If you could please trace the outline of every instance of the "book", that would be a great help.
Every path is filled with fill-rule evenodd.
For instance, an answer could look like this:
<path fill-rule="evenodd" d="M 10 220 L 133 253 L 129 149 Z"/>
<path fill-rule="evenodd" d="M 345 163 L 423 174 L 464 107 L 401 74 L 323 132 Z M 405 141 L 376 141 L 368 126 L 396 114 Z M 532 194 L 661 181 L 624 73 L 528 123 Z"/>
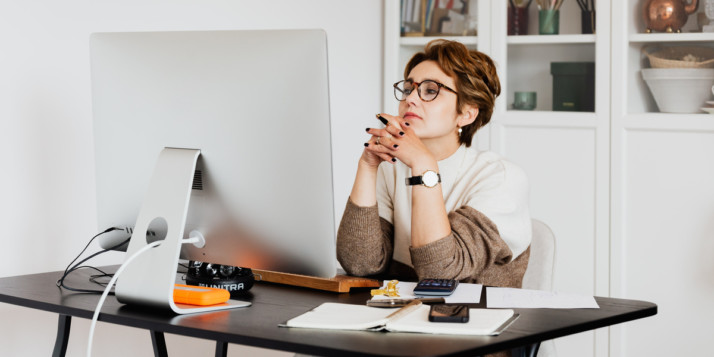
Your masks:
<path fill-rule="evenodd" d="M 510 325 L 518 316 L 512 309 L 470 309 L 470 320 L 465 323 L 441 323 L 428 321 L 430 306 L 415 301 L 399 309 L 380 308 L 361 305 L 334 303 L 324 303 L 310 311 L 289 320 L 281 326 L 289 327 L 341 330 L 387 331 L 439 334 L 470 335 L 497 335 Z"/>

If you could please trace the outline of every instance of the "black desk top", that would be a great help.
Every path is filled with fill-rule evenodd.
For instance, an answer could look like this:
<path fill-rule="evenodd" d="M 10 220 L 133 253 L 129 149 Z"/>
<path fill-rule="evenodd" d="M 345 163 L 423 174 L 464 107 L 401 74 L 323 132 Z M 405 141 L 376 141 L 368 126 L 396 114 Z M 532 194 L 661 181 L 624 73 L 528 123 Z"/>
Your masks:
<path fill-rule="evenodd" d="M 521 316 L 500 336 L 460 336 L 386 332 L 341 331 L 288 328 L 280 328 L 278 325 L 325 302 L 364 304 L 369 297 L 369 290 L 362 290 L 348 294 L 339 294 L 266 283 L 256 283 L 243 300 L 253 302 L 251 307 L 201 314 L 181 315 L 120 304 L 112 295 L 108 297 L 99 316 L 100 321 L 162 332 L 259 347 L 313 354 L 350 356 L 369 355 L 416 356 L 446 355 L 451 356 L 466 355 L 471 356 L 495 352 L 650 316 L 657 314 L 657 306 L 651 302 L 595 297 L 601 309 L 515 309 Z M 52 272 L 23 276 L 0 278 L 0 302 L 78 317 L 91 319 L 99 298 L 98 294 L 75 293 L 58 288 L 55 284 L 61 273 Z M 69 286 L 87 288 L 91 286 L 88 280 L 89 270 L 75 272 L 65 281 Z M 480 307 L 484 307 L 485 296 L 482 296 Z"/>

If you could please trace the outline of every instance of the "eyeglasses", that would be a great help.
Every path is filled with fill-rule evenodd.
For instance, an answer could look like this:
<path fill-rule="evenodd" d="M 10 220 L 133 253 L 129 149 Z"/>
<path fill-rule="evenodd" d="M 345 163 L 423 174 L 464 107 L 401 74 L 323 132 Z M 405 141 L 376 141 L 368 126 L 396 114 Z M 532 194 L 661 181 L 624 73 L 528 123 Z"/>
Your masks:
<path fill-rule="evenodd" d="M 403 80 L 393 84 L 395 98 L 399 101 L 404 101 L 412 92 L 417 87 L 417 93 L 420 99 L 425 102 L 433 101 L 438 95 L 441 88 L 445 89 L 456 94 L 456 91 L 441 83 L 431 80 L 425 80 L 420 83 L 409 80 Z"/>

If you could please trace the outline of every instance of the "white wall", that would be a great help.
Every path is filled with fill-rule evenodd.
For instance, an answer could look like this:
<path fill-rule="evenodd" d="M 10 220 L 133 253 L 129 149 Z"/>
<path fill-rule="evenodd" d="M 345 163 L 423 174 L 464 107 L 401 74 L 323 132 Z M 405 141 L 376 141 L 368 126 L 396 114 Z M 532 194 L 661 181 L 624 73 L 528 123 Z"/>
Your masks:
<path fill-rule="evenodd" d="M 212 30 L 238 29 L 324 28 L 328 35 L 337 221 L 341 215 L 365 136 L 362 128 L 374 124 L 374 114 L 381 109 L 382 87 L 382 1 L 378 0 L 299 0 L 250 1 L 240 0 L 165 1 L 151 0 L 96 1 L 90 0 L 5 1 L 0 12 L 0 148 L 4 169 L 0 181 L 0 222 L 3 229 L 0 256 L 3 266 L 0 276 L 7 276 L 61 270 L 96 232 L 88 41 L 89 33 L 104 31 Z M 53 314 L 0 304 L 0 356 L 44 356 L 52 352 L 57 316 Z M 151 356 L 149 332 L 99 323 L 95 343 L 95 356 Z M 167 336 L 171 356 L 211 355 L 213 343 L 175 336 Z M 67 355 L 76 356 L 84 354 L 88 322 L 75 318 Z M 258 351 L 231 345 L 229 354 L 255 355 Z M 119 263 L 123 256 L 116 254 L 99 260 L 98 264 Z M 274 351 L 261 351 L 267 355 L 285 355 Z"/>

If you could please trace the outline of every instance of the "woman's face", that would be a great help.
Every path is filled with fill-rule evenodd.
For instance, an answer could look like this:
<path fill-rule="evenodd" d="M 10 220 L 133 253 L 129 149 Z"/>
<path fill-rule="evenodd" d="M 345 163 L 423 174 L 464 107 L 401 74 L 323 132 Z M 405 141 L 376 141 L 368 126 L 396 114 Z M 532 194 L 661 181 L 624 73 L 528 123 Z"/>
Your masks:
<path fill-rule="evenodd" d="M 420 139 L 449 139 L 458 140 L 457 132 L 457 126 L 460 116 L 457 112 L 457 95 L 445 88 L 441 88 L 436 98 L 426 103 L 420 99 L 416 87 L 405 100 L 400 102 L 399 109 L 399 115 L 407 121 Z M 443 72 L 435 61 L 423 61 L 413 68 L 407 79 L 419 83 L 425 80 L 433 80 L 457 91 L 454 79 Z"/>

